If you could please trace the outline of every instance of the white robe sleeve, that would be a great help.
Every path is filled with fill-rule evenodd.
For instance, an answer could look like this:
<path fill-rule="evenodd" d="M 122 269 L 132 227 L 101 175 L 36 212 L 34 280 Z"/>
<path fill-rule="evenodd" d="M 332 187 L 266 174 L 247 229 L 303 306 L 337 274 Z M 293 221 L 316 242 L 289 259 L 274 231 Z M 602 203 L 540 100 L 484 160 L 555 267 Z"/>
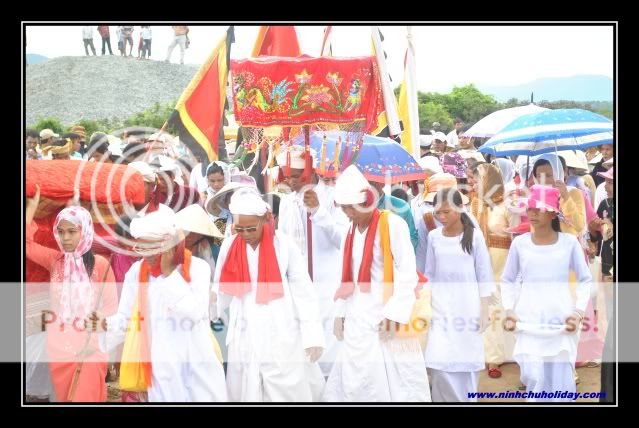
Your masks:
<path fill-rule="evenodd" d="M 312 347 L 325 347 L 324 335 L 319 313 L 319 304 L 316 292 L 307 271 L 307 263 L 299 250 L 289 237 L 279 235 L 280 245 L 286 245 L 288 252 L 288 263 L 286 275 L 295 311 L 299 319 L 302 339 L 302 344 L 304 349 Z"/>
<path fill-rule="evenodd" d="M 480 297 L 489 297 L 496 289 L 490 256 L 488 250 L 484 237 L 480 229 L 475 228 L 473 235 L 473 252 L 476 277 L 479 287 L 479 291 Z"/>
<path fill-rule="evenodd" d="M 518 246 L 521 241 L 521 237 L 518 237 L 513 240 L 509 251 L 507 260 L 502 274 L 500 286 L 501 286 L 501 297 L 503 306 L 505 310 L 513 310 L 518 296 L 521 289 L 520 274 L 520 263 L 518 251 Z"/>
<path fill-rule="evenodd" d="M 403 324 L 407 324 L 410 320 L 410 316 L 415 302 L 415 290 L 418 280 L 416 269 L 415 255 L 411 241 L 408 226 L 404 220 L 400 217 L 391 213 L 388 218 L 391 246 L 391 250 L 393 258 L 393 288 L 393 294 L 386 303 L 383 309 L 383 316 L 387 319 Z"/>
<path fill-rule="evenodd" d="M 226 261 L 226 260 L 230 246 L 237 237 L 237 234 L 232 237 L 224 240 L 221 246 L 216 265 L 215 274 L 214 272 L 213 290 L 217 296 L 217 304 L 216 315 L 219 316 L 229 307 L 233 297 L 220 292 L 220 283 L 221 271 Z"/>
<path fill-rule="evenodd" d="M 183 319 L 185 318 L 190 319 L 196 322 L 205 319 L 209 319 L 210 266 L 200 258 L 193 257 L 192 259 L 190 276 L 192 278 L 190 283 L 186 282 L 181 273 L 181 266 L 175 269 L 161 284 L 161 288 L 168 310 L 171 314 Z"/>
<path fill-rule="evenodd" d="M 590 270 L 586 263 L 585 259 L 584 252 L 576 238 L 571 235 L 567 235 L 572 242 L 571 259 L 571 268 L 576 274 L 577 279 L 576 296 L 576 300 L 575 309 L 585 312 L 590 298 L 590 294 L 592 283 L 592 278 Z"/>
<path fill-rule="evenodd" d="M 320 203 L 320 205 L 316 211 L 311 216 L 312 223 L 317 227 L 321 228 L 330 243 L 337 249 L 339 249 L 342 240 L 342 236 L 345 235 L 348 227 L 348 219 L 340 209 L 340 212 L 336 212 L 331 215 L 327 208 Z"/>
<path fill-rule="evenodd" d="M 334 307 L 334 313 L 336 318 L 345 317 L 346 313 L 346 301 L 343 299 L 338 299 L 333 301 Z M 345 241 L 346 241 L 349 229 L 347 228 L 346 233 L 342 238 L 341 241 L 340 265 L 336 267 L 339 271 L 339 275 L 338 277 L 341 285 L 342 272 L 343 266 L 343 262 L 345 246 Z M 352 225 L 349 223 L 348 227 Z M 331 297 L 334 298 L 334 296 Z"/>
<path fill-rule="evenodd" d="M 136 302 L 139 284 L 139 273 L 141 261 L 133 264 L 125 275 L 121 294 L 117 312 L 107 318 L 107 330 L 104 334 L 100 335 L 99 344 L 102 352 L 108 352 L 124 341 L 129 322 Z"/>

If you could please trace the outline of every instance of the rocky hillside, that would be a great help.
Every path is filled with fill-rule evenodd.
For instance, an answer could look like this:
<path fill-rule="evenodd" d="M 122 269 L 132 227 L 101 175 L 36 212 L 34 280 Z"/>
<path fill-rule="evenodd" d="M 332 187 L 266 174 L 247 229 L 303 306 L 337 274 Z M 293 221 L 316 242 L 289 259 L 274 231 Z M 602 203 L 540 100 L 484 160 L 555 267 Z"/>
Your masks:
<path fill-rule="evenodd" d="M 54 58 L 40 64 L 29 65 L 26 70 L 26 121 L 28 126 L 45 117 L 57 117 L 63 124 L 70 125 L 82 119 L 123 119 L 152 106 L 155 102 L 166 103 L 179 97 L 197 71 L 197 66 L 167 63 L 149 60 L 139 60 L 134 57 L 115 56 L 63 57 Z"/>

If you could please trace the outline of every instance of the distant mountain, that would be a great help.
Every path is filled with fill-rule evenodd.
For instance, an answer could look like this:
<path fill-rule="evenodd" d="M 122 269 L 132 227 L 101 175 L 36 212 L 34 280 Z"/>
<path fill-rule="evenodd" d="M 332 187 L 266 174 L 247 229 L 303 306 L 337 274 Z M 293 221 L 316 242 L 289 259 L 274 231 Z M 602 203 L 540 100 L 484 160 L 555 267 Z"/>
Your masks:
<path fill-rule="evenodd" d="M 37 64 L 42 63 L 48 60 L 49 58 L 42 55 L 36 54 L 27 54 L 26 56 L 27 64 L 31 65 L 32 64 Z"/>
<path fill-rule="evenodd" d="M 478 89 L 484 93 L 493 95 L 497 101 L 504 102 L 512 98 L 528 100 L 533 92 L 535 101 L 556 101 L 563 100 L 583 102 L 588 101 L 612 101 L 614 88 L 612 79 L 602 75 L 577 75 L 572 77 L 550 78 L 544 78 L 523 84 L 512 86 L 487 86 L 477 85 Z"/>

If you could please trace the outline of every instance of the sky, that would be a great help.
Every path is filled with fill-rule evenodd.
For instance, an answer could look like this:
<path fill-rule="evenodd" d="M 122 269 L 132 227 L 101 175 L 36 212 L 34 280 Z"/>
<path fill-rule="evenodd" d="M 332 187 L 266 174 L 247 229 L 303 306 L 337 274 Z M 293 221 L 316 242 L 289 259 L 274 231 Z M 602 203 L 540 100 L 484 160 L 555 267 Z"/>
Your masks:
<path fill-rule="evenodd" d="M 529 25 L 444 25 L 425 24 L 412 27 L 416 61 L 417 87 L 420 91 L 449 92 L 453 87 L 473 83 L 479 86 L 508 86 L 526 83 L 539 78 L 572 76 L 586 74 L 607 76 L 613 78 L 614 54 L 613 35 L 615 27 L 588 25 L 553 26 Z M 81 26 L 65 25 L 27 25 L 27 53 L 35 53 L 50 57 L 84 55 Z M 371 54 L 371 27 L 367 25 L 356 26 L 334 25 L 332 42 L 334 56 L 358 56 Z M 379 26 L 384 36 L 383 47 L 387 54 L 387 64 L 394 86 L 399 85 L 403 78 L 403 63 L 406 47 L 406 25 L 383 25 Z M 189 35 L 191 45 L 185 54 L 185 64 L 202 64 L 227 29 L 226 25 L 192 26 Z M 231 57 L 236 59 L 249 58 L 259 27 L 252 25 L 235 25 L 235 41 L 231 49 Z M 303 54 L 319 56 L 325 26 L 309 25 L 297 25 L 296 29 Z M 153 34 L 152 60 L 164 60 L 173 32 L 169 25 L 154 25 L 150 23 Z M 116 27 L 120 22 L 110 27 L 112 48 L 117 55 Z M 94 35 L 94 44 L 99 56 L 102 42 L 96 31 Z M 136 56 L 140 27 L 136 25 L 134 35 Z M 175 48 L 172 59 L 175 63 L 179 59 L 179 47 Z"/>

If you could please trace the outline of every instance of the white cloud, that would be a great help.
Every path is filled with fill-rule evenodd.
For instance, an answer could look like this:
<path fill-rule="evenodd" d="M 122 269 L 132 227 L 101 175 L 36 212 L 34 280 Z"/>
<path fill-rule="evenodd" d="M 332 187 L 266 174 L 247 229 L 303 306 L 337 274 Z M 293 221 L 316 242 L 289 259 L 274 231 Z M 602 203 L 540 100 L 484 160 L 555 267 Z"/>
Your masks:
<path fill-rule="evenodd" d="M 447 92 L 453 87 L 471 83 L 486 85 L 514 85 L 545 77 L 560 77 L 581 74 L 598 74 L 613 77 L 613 26 L 528 26 L 524 25 L 498 26 L 423 25 L 413 27 L 413 37 L 417 61 L 417 85 L 420 90 Z M 27 52 L 40 54 L 50 57 L 74 55 L 84 55 L 81 27 L 68 25 L 50 26 L 31 26 L 27 27 Z M 371 55 L 370 26 L 333 26 L 333 54 L 340 56 Z M 395 86 L 402 81 L 404 55 L 406 47 L 406 26 L 381 26 L 389 69 Z M 185 63 L 203 63 L 228 26 L 192 26 L 190 35 L 191 47 L 185 52 Z M 300 25 L 296 27 L 303 53 L 316 56 L 320 53 L 324 26 Z M 244 58 L 250 55 L 259 26 L 235 26 L 236 43 L 232 47 L 231 54 L 233 58 Z M 172 37 L 170 25 L 153 26 L 152 59 L 163 60 Z M 112 47 L 117 55 L 116 26 L 111 26 Z M 99 56 L 102 42 L 96 31 L 94 43 Z M 140 28 L 136 26 L 134 55 L 136 55 Z M 175 63 L 179 57 L 179 48 L 175 49 L 172 59 Z"/>

